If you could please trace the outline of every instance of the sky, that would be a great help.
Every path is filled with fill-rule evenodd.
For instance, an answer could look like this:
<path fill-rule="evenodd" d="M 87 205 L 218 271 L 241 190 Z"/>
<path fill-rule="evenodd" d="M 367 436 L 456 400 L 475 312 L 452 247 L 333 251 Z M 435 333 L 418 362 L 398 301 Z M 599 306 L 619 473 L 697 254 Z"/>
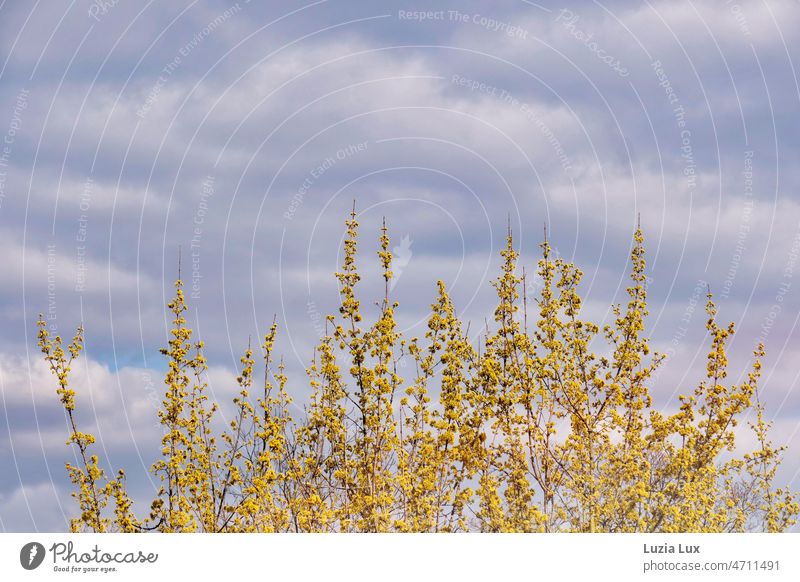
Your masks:
<path fill-rule="evenodd" d="M 758 341 L 767 347 L 760 392 L 776 444 L 789 446 L 778 480 L 800 490 L 800 393 L 798 386 L 800 279 L 800 131 L 798 74 L 800 3 L 788 0 L 616 1 L 531 2 L 526 0 L 437 2 L 328 0 L 267 2 L 82 0 L 0 1 L 0 314 L 0 531 L 62 531 L 75 510 L 63 463 L 70 458 L 63 412 L 36 347 L 35 320 L 42 313 L 52 333 L 70 337 L 81 322 L 86 328 L 86 354 L 74 371 L 81 422 L 113 469 L 125 467 L 138 508 L 144 512 L 156 486 L 147 470 L 158 453 L 156 410 L 161 393 L 169 318 L 165 308 L 180 266 L 190 304 L 189 321 L 207 345 L 211 394 L 223 404 L 235 393 L 236 367 L 250 337 L 261 338 L 275 317 L 294 399 L 302 403 L 310 393 L 305 373 L 325 315 L 337 309 L 336 268 L 341 262 L 345 220 L 354 202 L 359 215 L 363 303 L 382 297 L 376 256 L 381 220 L 386 217 L 395 258 L 393 289 L 402 331 L 421 336 L 438 279 L 444 280 L 464 321 L 481 322 L 493 312 L 495 278 L 509 223 L 524 266 L 534 270 L 544 229 L 558 254 L 582 268 L 586 318 L 610 322 L 612 303 L 624 302 L 632 237 L 639 219 L 646 238 L 649 305 L 647 328 L 654 348 L 669 355 L 652 389 L 656 407 L 667 411 L 704 376 L 707 342 L 703 304 L 707 287 L 716 295 L 721 319 L 738 325 L 731 347 L 731 379 L 741 379 Z"/>

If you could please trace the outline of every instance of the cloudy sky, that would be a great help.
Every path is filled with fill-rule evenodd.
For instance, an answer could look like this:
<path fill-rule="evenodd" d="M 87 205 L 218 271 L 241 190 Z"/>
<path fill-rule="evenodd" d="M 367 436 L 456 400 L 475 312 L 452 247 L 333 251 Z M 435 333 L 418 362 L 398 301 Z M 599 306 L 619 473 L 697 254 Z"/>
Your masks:
<path fill-rule="evenodd" d="M 800 489 L 800 415 L 798 319 L 800 312 L 800 131 L 798 74 L 800 3 L 788 0 L 616 1 L 601 2 L 284 0 L 276 2 L 78 0 L 0 1 L 0 310 L 0 531 L 62 530 L 75 510 L 64 473 L 66 427 L 51 379 L 35 350 L 35 319 L 43 312 L 52 331 L 68 336 L 81 321 L 86 326 L 87 356 L 75 370 L 83 426 L 98 436 L 100 449 L 113 468 L 126 467 L 135 497 L 146 505 L 154 486 L 147 471 L 157 452 L 155 404 L 160 397 L 167 318 L 164 306 L 172 291 L 180 248 L 193 325 L 209 347 L 211 387 L 222 402 L 233 394 L 236 363 L 250 336 L 259 337 L 277 315 L 293 395 L 301 403 L 310 393 L 303 371 L 318 335 L 320 317 L 336 308 L 335 270 L 341 258 L 343 222 L 354 200 L 361 218 L 365 302 L 381 293 L 374 256 L 382 216 L 387 217 L 395 251 L 400 323 L 409 334 L 421 334 L 437 278 L 445 280 L 465 321 L 482 321 L 494 307 L 491 286 L 509 218 L 525 264 L 533 268 L 545 223 L 558 252 L 585 270 L 586 315 L 603 323 L 613 302 L 623 301 L 631 239 L 638 214 L 647 240 L 650 303 L 649 332 L 655 347 L 670 356 L 653 389 L 657 406 L 667 410 L 703 375 L 706 340 L 702 302 L 707 284 L 718 297 L 721 318 L 738 322 L 731 376 L 745 373 L 754 344 L 763 340 L 767 350 L 761 394 L 778 443 L 790 446 L 779 480 Z"/>

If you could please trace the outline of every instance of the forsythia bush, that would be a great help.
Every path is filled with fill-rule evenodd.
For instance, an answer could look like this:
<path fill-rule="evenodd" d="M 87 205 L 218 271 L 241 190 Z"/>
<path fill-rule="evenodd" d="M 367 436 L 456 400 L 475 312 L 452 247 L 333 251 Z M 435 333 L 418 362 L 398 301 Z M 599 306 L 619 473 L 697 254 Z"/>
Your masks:
<path fill-rule="evenodd" d="M 477 346 L 470 341 L 441 280 L 423 338 L 403 339 L 393 318 L 398 305 L 389 298 L 393 259 L 385 223 L 381 232 L 379 256 L 386 289 L 376 322 L 365 325 L 356 291 L 360 277 L 356 265 L 358 223 L 354 211 L 348 220 L 343 263 L 338 278 L 341 300 L 338 316 L 327 316 L 326 327 L 307 372 L 313 392 L 302 419 L 292 419 L 284 366 L 274 364 L 275 323 L 259 347 L 264 379 L 257 379 L 254 352 L 249 346 L 242 357 L 234 417 L 221 435 L 212 430 L 217 409 L 206 394 L 204 345 L 185 324 L 186 302 L 180 279 L 169 308 L 174 317 L 168 347 L 160 351 L 169 361 L 163 405 L 158 414 L 163 430 L 161 458 L 152 465 L 162 485 L 146 519 L 135 517 L 122 472 L 110 479 L 91 450 L 95 437 L 78 431 L 74 416 L 76 392 L 69 387 L 69 370 L 83 348 L 82 327 L 65 350 L 60 337 L 50 338 L 43 320 L 39 321 L 39 345 L 57 381 L 80 466 L 67 465 L 81 512 L 72 522 L 73 531 L 254 532 L 673 532 L 782 531 L 793 525 L 800 509 L 796 494 L 772 485 L 784 449 L 772 446 L 756 391 L 764 350 L 759 345 L 747 380 L 739 385 L 726 382 L 726 344 L 734 332 L 733 325 L 719 326 L 710 293 L 707 327 L 711 340 L 706 376 L 691 393 L 680 397 L 680 409 L 669 415 L 653 409 L 648 386 L 664 356 L 650 352 L 643 325 L 647 314 L 643 236 L 636 230 L 628 305 L 614 307 L 615 322 L 602 328 L 581 318 L 580 269 L 553 256 L 546 240 L 537 266 L 542 289 L 529 306 L 510 232 L 499 278 L 493 282 L 498 298 L 493 320 Z M 734 457 L 736 419 L 753 410 L 756 450 L 739 458 Z M 397 375 L 401 358 L 411 362 L 409 378 Z M 590 347 L 603 340 L 608 348 L 599 356 Z"/>

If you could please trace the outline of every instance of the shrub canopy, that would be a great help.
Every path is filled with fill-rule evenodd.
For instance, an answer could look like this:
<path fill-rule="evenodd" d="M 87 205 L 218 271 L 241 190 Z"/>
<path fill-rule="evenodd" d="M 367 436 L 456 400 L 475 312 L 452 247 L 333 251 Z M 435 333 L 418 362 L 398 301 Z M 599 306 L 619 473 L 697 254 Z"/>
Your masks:
<path fill-rule="evenodd" d="M 493 283 L 498 298 L 493 320 L 473 343 L 441 280 L 423 337 L 404 338 L 395 325 L 396 302 L 391 299 L 392 257 L 386 224 L 381 231 L 378 254 L 385 290 L 375 322 L 364 323 L 358 293 L 356 210 L 347 221 L 343 263 L 337 277 L 341 301 L 338 314 L 330 315 L 307 372 L 312 394 L 302 418 L 292 418 L 284 365 L 274 363 L 275 322 L 260 346 L 261 371 L 257 373 L 252 346 L 242 355 L 234 417 L 219 435 L 214 423 L 217 407 L 206 394 L 204 345 L 186 325 L 186 300 L 180 279 L 168 308 L 174 317 L 168 346 L 160 351 L 168 359 L 164 398 L 157 416 L 163 428 L 161 456 L 151 467 L 162 483 L 146 519 L 135 517 L 122 472 L 108 478 L 92 449 L 94 436 L 78 431 L 75 420 L 76 392 L 69 384 L 70 367 L 84 347 L 81 327 L 65 351 L 61 337 L 51 338 L 41 317 L 38 344 L 56 379 L 71 432 L 67 443 L 78 449 L 79 466 L 66 464 L 81 514 L 70 522 L 74 531 L 255 532 L 675 532 L 784 531 L 793 524 L 800 509 L 795 493 L 772 485 L 784 450 L 771 444 L 757 389 L 764 349 L 758 345 L 747 380 L 737 385 L 727 380 L 727 346 L 735 327 L 719 325 L 710 292 L 706 304 L 710 340 L 705 376 L 671 414 L 654 409 L 649 389 L 665 356 L 651 352 L 644 330 L 647 300 L 643 235 L 637 227 L 634 237 L 627 305 L 613 306 L 614 322 L 602 327 L 581 318 L 580 269 L 553 255 L 547 239 L 541 244 L 536 297 L 528 297 L 529 277 L 518 269 L 518 255 L 509 231 L 498 278 Z M 738 420 L 754 410 L 755 451 L 736 457 L 735 437 Z M 397 371 L 404 359 L 412 373 L 402 378 Z"/>

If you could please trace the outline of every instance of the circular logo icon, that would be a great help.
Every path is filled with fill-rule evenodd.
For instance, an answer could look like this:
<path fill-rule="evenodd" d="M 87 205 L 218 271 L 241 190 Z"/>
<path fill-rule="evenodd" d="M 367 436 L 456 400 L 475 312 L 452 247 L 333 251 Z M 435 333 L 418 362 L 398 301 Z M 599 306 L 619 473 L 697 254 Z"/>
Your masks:
<path fill-rule="evenodd" d="M 27 570 L 34 570 L 42 564 L 46 554 L 44 546 L 37 542 L 29 542 L 23 546 L 20 552 L 20 562 L 23 568 Z"/>

